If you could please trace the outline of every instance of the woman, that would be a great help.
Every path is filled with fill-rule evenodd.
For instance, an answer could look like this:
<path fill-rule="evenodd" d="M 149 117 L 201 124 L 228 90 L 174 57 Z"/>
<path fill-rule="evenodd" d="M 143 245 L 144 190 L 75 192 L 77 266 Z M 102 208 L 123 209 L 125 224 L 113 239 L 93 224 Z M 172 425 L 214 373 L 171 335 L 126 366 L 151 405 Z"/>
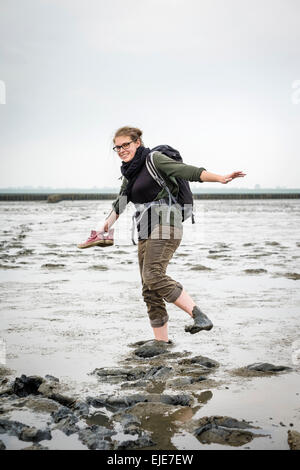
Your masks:
<path fill-rule="evenodd" d="M 77 246 L 81 248 L 112 243 L 112 226 L 126 207 L 127 202 L 132 201 L 138 210 L 136 214 L 138 221 L 137 225 L 138 233 L 138 257 L 142 286 L 142 293 L 156 340 L 168 342 L 168 316 L 165 305 L 165 301 L 174 304 L 189 314 L 195 322 L 185 327 L 185 331 L 193 334 L 203 330 L 210 330 L 213 326 L 212 322 L 201 310 L 179 282 L 166 275 L 167 266 L 182 239 L 182 215 L 180 206 L 173 204 L 171 214 L 167 203 L 168 191 L 160 186 L 150 174 L 146 162 L 146 157 L 150 153 L 150 149 L 144 147 L 141 130 L 133 127 L 122 127 L 116 131 L 114 138 L 114 148 L 122 162 L 121 169 L 123 180 L 118 198 L 112 203 L 113 209 L 99 231 L 93 231 L 86 242 Z M 207 171 L 204 167 L 199 168 L 176 161 L 159 152 L 153 152 L 152 157 L 155 168 L 166 183 L 169 190 L 175 198 L 178 194 L 178 189 L 177 177 L 190 181 L 205 182 L 218 182 L 226 184 L 236 178 L 246 176 L 243 172 L 237 171 L 225 176 L 216 175 Z"/>

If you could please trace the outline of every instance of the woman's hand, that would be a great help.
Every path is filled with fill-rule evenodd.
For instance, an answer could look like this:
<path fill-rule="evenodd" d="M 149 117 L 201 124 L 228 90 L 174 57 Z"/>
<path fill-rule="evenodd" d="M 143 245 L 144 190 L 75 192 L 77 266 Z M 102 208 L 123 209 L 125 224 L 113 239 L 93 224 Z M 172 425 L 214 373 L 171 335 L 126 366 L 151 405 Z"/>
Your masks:
<path fill-rule="evenodd" d="M 117 214 L 112 210 L 109 215 L 101 225 L 96 228 L 97 233 L 101 234 L 106 233 L 107 233 L 112 226 L 119 217 L 119 214 Z"/>
<path fill-rule="evenodd" d="M 223 184 L 226 184 L 236 178 L 243 177 L 246 175 L 246 174 L 241 171 L 237 171 L 225 176 L 221 176 L 219 182 Z"/>

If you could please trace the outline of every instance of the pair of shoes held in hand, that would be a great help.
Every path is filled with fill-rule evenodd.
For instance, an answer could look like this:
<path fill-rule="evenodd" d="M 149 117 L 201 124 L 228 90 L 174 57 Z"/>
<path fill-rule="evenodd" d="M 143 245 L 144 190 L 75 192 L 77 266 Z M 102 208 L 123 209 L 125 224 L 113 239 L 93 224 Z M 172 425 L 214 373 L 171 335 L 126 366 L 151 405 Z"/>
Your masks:
<path fill-rule="evenodd" d="M 114 229 L 109 229 L 108 233 L 102 232 L 103 231 L 98 232 L 94 230 L 92 230 L 89 238 L 83 243 L 77 245 L 78 248 L 82 249 L 96 246 L 105 247 L 110 246 L 114 244 Z"/>

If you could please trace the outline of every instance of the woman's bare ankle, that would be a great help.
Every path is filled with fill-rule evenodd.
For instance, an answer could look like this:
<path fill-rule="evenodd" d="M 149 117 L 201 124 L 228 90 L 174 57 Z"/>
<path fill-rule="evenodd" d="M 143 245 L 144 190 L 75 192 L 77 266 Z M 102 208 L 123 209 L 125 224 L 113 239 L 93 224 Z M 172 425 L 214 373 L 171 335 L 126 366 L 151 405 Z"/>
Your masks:
<path fill-rule="evenodd" d="M 194 301 L 184 289 L 183 289 L 180 295 L 174 303 L 177 306 L 183 310 L 187 313 L 192 317 L 193 317 L 192 313 L 193 309 L 196 305 Z"/>

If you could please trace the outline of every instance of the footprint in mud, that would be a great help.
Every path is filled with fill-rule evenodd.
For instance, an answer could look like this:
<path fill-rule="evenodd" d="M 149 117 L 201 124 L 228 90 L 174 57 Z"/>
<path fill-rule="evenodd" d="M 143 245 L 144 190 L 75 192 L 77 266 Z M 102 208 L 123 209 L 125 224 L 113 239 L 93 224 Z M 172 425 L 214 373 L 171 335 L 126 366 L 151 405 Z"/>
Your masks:
<path fill-rule="evenodd" d="M 208 257 L 206 258 L 213 259 L 226 258 L 230 258 L 230 256 L 229 255 L 219 254 L 211 254 L 206 256 Z"/>
<path fill-rule="evenodd" d="M 15 269 L 19 267 L 18 265 L 6 265 L 0 264 L 0 269 Z"/>
<path fill-rule="evenodd" d="M 11 260 L 15 261 L 15 257 L 14 255 L 10 255 L 6 253 L 4 253 L 0 255 L 0 259 L 5 261 L 10 260 Z"/>
<path fill-rule="evenodd" d="M 249 365 L 235 369 L 229 371 L 230 375 L 238 376 L 247 378 L 263 376 L 270 376 L 278 374 L 280 372 L 287 372 L 292 370 L 291 367 L 279 365 L 279 366 L 269 363 L 254 363 Z"/>
<path fill-rule="evenodd" d="M 247 274 L 258 274 L 267 273 L 267 270 L 262 268 L 257 268 L 259 269 L 246 269 L 243 271 Z"/>
<path fill-rule="evenodd" d="M 298 280 L 300 279 L 300 274 L 298 273 L 286 273 L 287 274 L 283 275 L 289 279 Z"/>
<path fill-rule="evenodd" d="M 105 271 L 109 269 L 107 266 L 103 265 L 92 265 L 91 267 L 90 265 L 88 269 L 90 270 L 94 270 Z"/>
<path fill-rule="evenodd" d="M 7 244 L 7 248 L 16 248 L 20 249 L 23 248 L 24 245 L 22 243 L 18 242 L 14 242 L 12 243 L 8 245 Z"/>
<path fill-rule="evenodd" d="M 41 268 L 50 269 L 59 269 L 65 267 L 65 265 L 63 264 L 45 263 L 47 264 L 42 265 Z"/>
<path fill-rule="evenodd" d="M 257 258 L 260 257 L 270 256 L 274 254 L 274 252 L 261 252 L 261 251 L 259 248 L 258 250 L 254 250 L 255 252 L 255 254 L 253 256 Z"/>
<path fill-rule="evenodd" d="M 24 250 L 19 250 L 21 251 L 17 252 L 16 256 L 28 256 L 33 254 L 34 252 L 34 250 L 32 249 L 22 249 Z"/>
<path fill-rule="evenodd" d="M 275 241 L 267 241 L 266 240 L 265 245 L 274 246 L 280 246 L 280 243 L 279 243 Z"/>
<path fill-rule="evenodd" d="M 293 273 L 275 273 L 274 272 L 273 277 L 286 277 L 288 279 L 295 280 L 299 280 L 300 278 L 300 274 L 295 272 Z"/>
<path fill-rule="evenodd" d="M 197 265 L 192 265 L 194 266 L 190 269 L 193 270 L 204 270 L 206 271 L 211 270 L 213 269 L 200 264 Z M 189 262 L 188 264 L 190 264 Z"/>
<path fill-rule="evenodd" d="M 217 247 L 227 250 L 231 250 L 230 246 L 224 243 L 217 243 Z"/>

